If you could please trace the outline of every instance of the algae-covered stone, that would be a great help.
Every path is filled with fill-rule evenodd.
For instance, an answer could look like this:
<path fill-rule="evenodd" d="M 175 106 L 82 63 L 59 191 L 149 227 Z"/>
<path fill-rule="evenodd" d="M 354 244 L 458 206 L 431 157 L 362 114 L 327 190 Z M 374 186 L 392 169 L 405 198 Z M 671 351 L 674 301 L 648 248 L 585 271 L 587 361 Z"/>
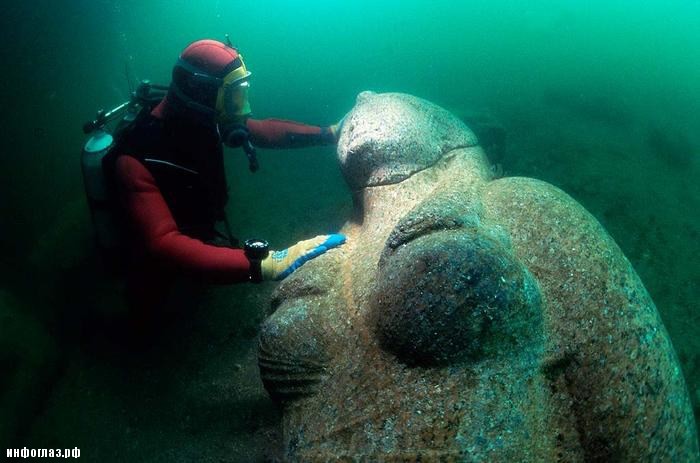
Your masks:
<path fill-rule="evenodd" d="M 486 158 L 471 132 L 451 114 L 423 100 L 408 95 L 362 93 L 347 119 L 338 146 L 338 162 L 354 194 L 355 215 L 343 228 L 348 243 L 306 264 L 281 284 L 272 299 L 275 311 L 263 325 L 260 342 L 261 375 L 269 393 L 284 406 L 284 458 L 291 461 L 380 461 L 696 461 L 700 458 L 690 403 L 674 351 L 654 305 L 628 261 L 597 221 L 566 194 L 547 183 L 525 178 L 493 179 Z"/>

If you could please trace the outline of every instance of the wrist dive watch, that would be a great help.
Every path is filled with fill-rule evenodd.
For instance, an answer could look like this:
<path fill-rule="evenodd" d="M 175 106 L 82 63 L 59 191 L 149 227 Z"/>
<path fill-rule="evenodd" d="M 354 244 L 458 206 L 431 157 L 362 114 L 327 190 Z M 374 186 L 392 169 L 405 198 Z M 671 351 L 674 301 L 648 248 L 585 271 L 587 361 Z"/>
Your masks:
<path fill-rule="evenodd" d="M 250 281 L 257 283 L 263 281 L 261 266 L 261 261 L 267 257 L 269 253 L 269 245 L 266 240 L 258 239 L 247 239 L 244 244 L 244 252 L 250 263 Z"/>

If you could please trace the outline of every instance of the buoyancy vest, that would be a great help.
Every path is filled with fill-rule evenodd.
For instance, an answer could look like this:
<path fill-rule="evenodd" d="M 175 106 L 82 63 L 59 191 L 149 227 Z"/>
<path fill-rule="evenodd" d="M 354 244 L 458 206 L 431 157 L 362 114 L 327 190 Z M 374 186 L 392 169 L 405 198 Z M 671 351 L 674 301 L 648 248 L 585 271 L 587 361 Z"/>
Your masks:
<path fill-rule="evenodd" d="M 181 233 L 205 241 L 212 241 L 217 235 L 215 223 L 225 219 L 225 208 L 228 198 L 222 146 L 216 127 L 194 123 L 190 120 L 172 118 L 160 119 L 148 114 L 120 133 L 113 151 L 106 156 L 103 166 L 109 178 L 114 179 L 114 163 L 119 156 L 129 155 L 141 162 L 152 175 L 172 214 Z"/>

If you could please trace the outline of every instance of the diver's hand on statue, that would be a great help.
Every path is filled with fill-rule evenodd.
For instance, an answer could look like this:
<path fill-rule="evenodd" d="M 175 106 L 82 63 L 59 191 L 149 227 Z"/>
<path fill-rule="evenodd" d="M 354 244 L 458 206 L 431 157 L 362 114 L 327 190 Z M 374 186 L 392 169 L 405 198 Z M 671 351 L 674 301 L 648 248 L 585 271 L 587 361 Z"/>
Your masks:
<path fill-rule="evenodd" d="M 306 262 L 317 257 L 331 249 L 339 246 L 345 243 L 346 239 L 345 235 L 339 234 L 331 234 L 327 235 L 320 235 L 312 239 L 301 241 L 294 245 L 286 249 L 279 251 L 270 251 L 269 255 L 261 261 L 261 269 L 263 280 L 282 280 L 300 267 Z"/>
<path fill-rule="evenodd" d="M 336 123 L 330 126 L 329 128 L 337 144 L 338 141 L 347 116 L 347 114 L 346 114 Z"/>

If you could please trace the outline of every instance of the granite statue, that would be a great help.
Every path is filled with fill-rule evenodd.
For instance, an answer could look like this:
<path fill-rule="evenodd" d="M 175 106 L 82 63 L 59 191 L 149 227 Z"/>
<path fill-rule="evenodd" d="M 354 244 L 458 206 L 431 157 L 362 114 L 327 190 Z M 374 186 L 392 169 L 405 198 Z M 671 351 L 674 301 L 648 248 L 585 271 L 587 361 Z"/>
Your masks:
<path fill-rule="evenodd" d="M 260 374 L 269 393 L 283 408 L 283 460 L 290 461 L 579 461 L 700 461 L 694 420 L 686 387 L 674 350 L 654 304 L 628 260 L 595 218 L 564 192 L 547 183 L 529 178 L 496 178 L 473 132 L 452 114 L 424 100 L 404 94 L 363 92 L 346 118 L 337 151 L 339 165 L 353 195 L 354 213 L 341 231 L 349 237 L 346 245 L 310 262 L 279 285 L 272 297 L 272 312 L 261 328 L 259 355 Z"/>

